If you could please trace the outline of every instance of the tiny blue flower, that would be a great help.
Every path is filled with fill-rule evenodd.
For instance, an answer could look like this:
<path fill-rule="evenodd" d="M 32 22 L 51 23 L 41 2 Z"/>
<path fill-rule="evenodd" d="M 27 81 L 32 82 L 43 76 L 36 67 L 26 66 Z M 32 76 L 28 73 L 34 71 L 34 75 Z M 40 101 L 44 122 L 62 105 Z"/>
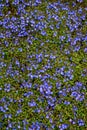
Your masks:
<path fill-rule="evenodd" d="M 78 125 L 80 126 L 84 126 L 84 121 L 81 119 L 78 120 Z"/>
<path fill-rule="evenodd" d="M 44 37 L 46 35 L 46 31 L 42 30 L 44 31 L 41 31 L 41 33 Z"/>

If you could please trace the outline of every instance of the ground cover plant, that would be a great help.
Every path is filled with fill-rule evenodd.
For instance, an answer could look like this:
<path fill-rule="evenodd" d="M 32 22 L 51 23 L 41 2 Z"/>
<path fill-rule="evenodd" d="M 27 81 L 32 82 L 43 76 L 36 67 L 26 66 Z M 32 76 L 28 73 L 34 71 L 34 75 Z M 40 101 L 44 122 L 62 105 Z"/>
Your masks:
<path fill-rule="evenodd" d="M 87 130 L 87 0 L 49 0 L 0 0 L 0 130 Z"/>

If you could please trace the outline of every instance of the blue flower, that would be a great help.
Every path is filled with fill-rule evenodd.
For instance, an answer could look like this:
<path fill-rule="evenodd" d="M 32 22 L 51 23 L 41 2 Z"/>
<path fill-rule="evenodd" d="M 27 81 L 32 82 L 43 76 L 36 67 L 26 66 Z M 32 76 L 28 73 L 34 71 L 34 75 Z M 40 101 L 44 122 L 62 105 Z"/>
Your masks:
<path fill-rule="evenodd" d="M 28 102 L 28 105 L 32 107 L 36 106 L 37 105 L 36 102 L 32 101 L 33 102 Z"/>
<path fill-rule="evenodd" d="M 0 111 L 5 113 L 7 111 L 3 108 L 5 107 L 0 106 Z"/>
<path fill-rule="evenodd" d="M 69 105 L 70 103 L 70 102 L 65 100 L 64 103 L 65 105 Z"/>
<path fill-rule="evenodd" d="M 26 97 L 30 97 L 29 96 L 33 95 L 33 92 L 26 92 L 28 93 L 24 93 L 25 98 Z"/>
<path fill-rule="evenodd" d="M 3 24 L 2 20 L 1 22 L 0 20 L 0 26 L 4 25 Z"/>
<path fill-rule="evenodd" d="M 41 34 L 44 36 L 46 36 L 47 32 L 46 34 L 46 31 L 42 30 L 44 31 L 41 31 Z"/>
<path fill-rule="evenodd" d="M 57 32 L 54 32 L 53 35 L 55 38 L 57 36 Z"/>
<path fill-rule="evenodd" d="M 78 9 L 78 13 L 81 14 L 82 14 L 82 10 L 83 11 L 81 7 Z"/>
<path fill-rule="evenodd" d="M 4 34 L 2 32 L 0 35 L 0 38 L 5 38 Z"/>
<path fill-rule="evenodd" d="M 19 4 L 19 0 L 14 0 L 12 4 L 14 5 L 18 5 Z"/>
<path fill-rule="evenodd" d="M 84 1 L 82 0 L 78 0 L 76 1 L 82 3 Z"/>
<path fill-rule="evenodd" d="M 18 113 L 16 115 L 21 113 L 23 111 L 20 109 L 18 109 L 16 113 Z"/>
<path fill-rule="evenodd" d="M 22 52 L 22 48 L 18 48 L 19 51 Z"/>
<path fill-rule="evenodd" d="M 77 97 L 78 93 L 75 91 L 71 93 L 71 96 L 76 97 Z"/>
<path fill-rule="evenodd" d="M 63 124 L 59 126 L 60 130 L 64 130 L 68 128 L 69 125 L 67 124 Z"/>
<path fill-rule="evenodd" d="M 12 19 L 12 22 L 16 21 L 18 19 L 16 17 L 12 16 L 11 21 Z"/>
<path fill-rule="evenodd" d="M 78 120 L 78 125 L 80 126 L 84 126 L 85 125 L 83 120 L 81 119 Z"/>
<path fill-rule="evenodd" d="M 22 128 L 20 127 L 22 126 L 18 125 L 18 129 Z"/>
<path fill-rule="evenodd" d="M 10 128 L 12 128 L 12 123 L 9 123 L 8 126 Z"/>
<path fill-rule="evenodd" d="M 20 63 L 17 59 L 16 62 L 15 62 L 18 67 L 20 66 Z"/>
<path fill-rule="evenodd" d="M 85 47 L 84 52 L 87 53 L 87 48 L 86 49 Z"/>
<path fill-rule="evenodd" d="M 38 3 L 41 3 L 41 0 L 37 0 L 34 2 Z"/>
<path fill-rule="evenodd" d="M 61 83 L 56 82 L 58 83 L 56 83 L 56 88 L 59 89 L 61 88 Z"/>
<path fill-rule="evenodd" d="M 8 47 L 9 43 L 10 42 L 4 41 L 5 46 Z"/>
<path fill-rule="evenodd" d="M 6 84 L 3 86 L 5 86 L 4 90 L 7 92 L 10 92 L 11 86 L 10 84 Z"/>
<path fill-rule="evenodd" d="M 76 46 L 74 50 L 75 51 L 79 51 L 80 50 L 80 46 Z"/>

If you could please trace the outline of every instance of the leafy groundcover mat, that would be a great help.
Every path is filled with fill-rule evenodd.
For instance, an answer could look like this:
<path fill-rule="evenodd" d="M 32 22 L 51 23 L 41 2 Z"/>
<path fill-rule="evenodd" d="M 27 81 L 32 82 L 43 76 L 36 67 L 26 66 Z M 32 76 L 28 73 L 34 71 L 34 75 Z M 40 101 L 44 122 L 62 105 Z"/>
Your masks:
<path fill-rule="evenodd" d="M 87 0 L 0 0 L 0 130 L 87 130 Z"/>

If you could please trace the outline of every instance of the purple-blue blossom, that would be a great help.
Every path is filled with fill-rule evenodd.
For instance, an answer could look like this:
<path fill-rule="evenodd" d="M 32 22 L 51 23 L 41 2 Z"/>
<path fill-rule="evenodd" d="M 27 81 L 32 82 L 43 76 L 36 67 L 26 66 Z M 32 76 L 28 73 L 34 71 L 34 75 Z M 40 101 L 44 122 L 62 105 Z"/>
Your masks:
<path fill-rule="evenodd" d="M 81 119 L 78 120 L 78 125 L 80 126 L 84 126 L 85 124 L 83 120 Z"/>
<path fill-rule="evenodd" d="M 59 126 L 59 128 L 60 130 L 64 130 L 68 128 L 69 125 L 67 124 L 63 124 Z"/>

